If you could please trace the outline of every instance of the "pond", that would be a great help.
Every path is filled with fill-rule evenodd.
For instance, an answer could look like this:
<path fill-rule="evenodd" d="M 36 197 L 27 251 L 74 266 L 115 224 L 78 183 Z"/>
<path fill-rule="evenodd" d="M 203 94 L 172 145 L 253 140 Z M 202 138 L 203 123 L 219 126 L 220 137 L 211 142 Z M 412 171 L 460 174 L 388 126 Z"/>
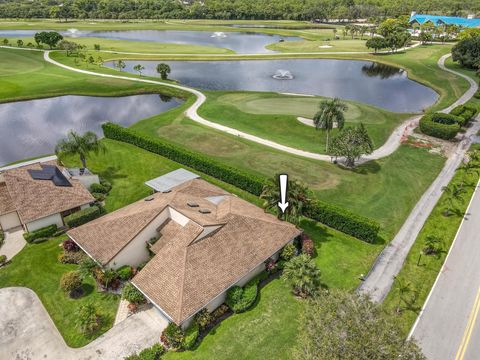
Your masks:
<path fill-rule="evenodd" d="M 126 126 L 145 118 L 164 112 L 181 104 L 181 100 L 155 94 L 116 97 L 65 96 L 35 100 L 0 104 L 0 165 L 26 158 L 52 153 L 58 140 L 64 138 L 69 130 L 74 130 L 80 133 L 92 131 L 102 136 L 101 124 L 106 121 L 111 121 Z"/>
<path fill-rule="evenodd" d="M 222 32 L 200 31 L 162 30 L 136 30 L 114 31 L 88 31 L 73 29 L 60 32 L 67 37 L 94 37 L 118 40 L 143 41 L 152 42 L 183 44 L 188 44 L 226 48 L 233 50 L 238 53 L 268 53 L 273 51 L 265 49 L 266 45 L 277 42 L 281 40 L 290 41 L 297 41 L 302 39 L 298 37 L 285 37 L 281 36 L 250 32 Z M 0 38 L 19 37 L 30 37 L 41 30 L 0 30 Z"/>
<path fill-rule="evenodd" d="M 405 70 L 367 61 L 312 59 L 296 59 L 292 60 L 262 60 L 226 61 L 167 61 L 171 68 L 170 78 L 178 80 L 182 84 L 192 87 L 209 90 L 237 90 L 260 91 L 314 95 L 333 97 L 358 101 L 380 107 L 395 112 L 420 112 L 434 103 L 438 99 L 438 94 L 429 88 L 409 79 Z M 159 61 L 126 61 L 126 70 L 134 73 L 133 66 L 141 63 L 145 68 L 144 74 L 158 76 L 155 69 Z M 111 62 L 105 66 L 114 67 Z"/>

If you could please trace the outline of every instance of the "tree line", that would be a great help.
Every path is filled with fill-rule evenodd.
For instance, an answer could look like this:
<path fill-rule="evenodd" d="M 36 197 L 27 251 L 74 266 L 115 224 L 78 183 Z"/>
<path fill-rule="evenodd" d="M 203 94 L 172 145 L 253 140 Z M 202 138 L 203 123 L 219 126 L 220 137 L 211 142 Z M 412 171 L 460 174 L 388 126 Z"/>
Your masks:
<path fill-rule="evenodd" d="M 34 1 L 26 0 L 0 0 L 0 18 L 33 18 L 88 19 L 211 19 L 267 20 L 271 19 L 300 20 L 313 20 L 374 18 L 395 17 L 408 14 L 413 10 L 419 12 L 463 16 L 469 13 L 480 13 L 480 3 L 476 0 L 318 0 L 306 0 L 302 1 L 292 0 L 190 0 L 186 1 L 170 0 L 38 0 Z"/>

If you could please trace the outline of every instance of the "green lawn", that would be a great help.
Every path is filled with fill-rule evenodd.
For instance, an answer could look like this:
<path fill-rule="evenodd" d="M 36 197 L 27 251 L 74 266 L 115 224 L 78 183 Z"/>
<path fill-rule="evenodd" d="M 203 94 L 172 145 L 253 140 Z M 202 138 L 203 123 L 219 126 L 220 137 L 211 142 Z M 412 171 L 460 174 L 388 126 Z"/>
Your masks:
<path fill-rule="evenodd" d="M 459 185 L 463 183 L 466 190 L 462 196 L 462 200 L 453 200 L 453 208 L 460 213 L 446 217 L 444 213 L 449 206 L 446 193 L 442 195 L 439 201 L 430 215 L 411 249 L 402 269 L 398 276 L 402 284 L 410 283 L 410 287 L 411 293 L 406 295 L 407 299 L 412 297 L 413 292 L 417 292 L 416 300 L 412 306 L 406 306 L 405 302 L 401 302 L 401 312 L 398 316 L 398 321 L 405 335 L 409 332 L 420 310 L 424 303 L 442 265 L 459 227 L 462 219 L 462 214 L 465 212 L 478 180 L 478 174 L 473 173 L 469 174 L 459 169 L 450 183 Z M 425 246 L 425 239 L 431 235 L 439 237 L 443 240 L 443 251 L 437 256 L 422 256 L 418 265 L 419 254 Z M 395 283 L 392 289 L 386 299 L 384 305 L 387 310 L 395 313 L 400 299 L 398 287 Z M 480 147 L 475 145 L 477 149 Z"/>
<path fill-rule="evenodd" d="M 295 148 L 320 153 L 325 153 L 326 136 L 325 132 L 299 122 L 296 117 L 301 116 L 311 119 L 318 110 L 319 104 L 323 97 L 305 97 L 282 95 L 274 93 L 248 92 L 232 92 L 218 91 L 216 92 L 206 92 L 208 100 L 198 111 L 205 118 L 230 127 Z M 346 120 L 345 126 L 358 125 L 361 121 L 365 125 L 376 147 L 382 146 L 396 126 L 411 116 L 411 114 L 404 114 L 394 113 L 354 101 L 343 101 L 349 107 L 345 114 Z M 335 136 L 338 130 L 334 129 L 330 135 Z"/>
<path fill-rule="evenodd" d="M 10 264 L 0 270 L 0 288 L 6 287 L 21 286 L 30 288 L 38 295 L 67 344 L 72 347 L 82 347 L 109 329 L 113 324 L 119 301 L 119 295 L 97 293 L 95 281 L 91 277 L 84 281 L 84 286 L 85 295 L 78 299 L 71 299 L 58 287 L 62 273 L 77 269 L 78 265 L 71 265 L 61 264 L 57 258 L 61 251 L 59 244 L 67 237 L 59 237 L 40 244 L 28 244 L 19 254 L 15 256 Z M 103 318 L 103 323 L 100 329 L 91 336 L 84 335 L 76 325 L 80 306 L 90 302 L 94 302 Z"/>
<path fill-rule="evenodd" d="M 0 73 L 0 103 L 4 102 L 56 96 L 68 94 L 77 95 L 112 96 L 117 96 L 146 93 L 162 93 L 174 96 L 187 96 L 186 94 L 177 90 L 154 85 L 145 84 L 123 80 L 95 77 L 69 71 L 43 61 L 43 53 L 39 52 L 20 50 L 0 49 L 0 56 L 2 65 Z"/>

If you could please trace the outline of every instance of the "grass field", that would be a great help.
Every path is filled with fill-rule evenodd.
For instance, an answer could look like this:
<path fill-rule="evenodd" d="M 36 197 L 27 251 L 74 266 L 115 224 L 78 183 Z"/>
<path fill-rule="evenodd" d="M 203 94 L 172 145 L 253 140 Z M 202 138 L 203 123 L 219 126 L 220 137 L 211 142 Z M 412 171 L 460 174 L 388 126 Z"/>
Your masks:
<path fill-rule="evenodd" d="M 402 284 L 409 284 L 409 292 L 402 297 L 410 300 L 416 294 L 415 301 L 407 306 L 406 302 L 400 298 L 399 287 L 395 284 L 385 300 L 384 305 L 387 310 L 395 314 L 399 303 L 401 311 L 398 315 L 398 321 L 405 335 L 407 335 L 426 299 L 441 267 L 444 262 L 449 249 L 454 239 L 478 180 L 478 173 L 468 173 L 459 169 L 450 183 L 459 185 L 463 184 L 465 191 L 461 200 L 453 199 L 453 214 L 445 217 L 444 213 L 450 206 L 446 193 L 442 196 L 427 220 L 409 253 L 402 269 L 398 276 Z M 442 240 L 442 251 L 437 255 L 422 255 L 419 262 L 419 255 L 425 246 L 425 241 L 428 236 L 435 236 Z M 473 147 L 479 149 L 478 144 Z"/>
<path fill-rule="evenodd" d="M 61 251 L 59 244 L 67 237 L 59 237 L 40 244 L 28 244 L 19 254 L 15 256 L 10 264 L 0 270 L 0 288 L 15 286 L 21 286 L 30 288 L 37 294 L 50 315 L 56 326 L 68 345 L 72 347 L 82 347 L 109 329 L 113 324 L 120 297 L 112 294 L 105 294 L 97 292 L 95 281 L 90 277 L 84 280 L 83 288 L 85 293 L 80 299 L 70 299 L 59 286 L 60 279 L 63 273 L 77 269 L 78 265 L 61 264 L 57 258 Z M 91 302 L 95 303 L 103 319 L 102 327 L 90 336 L 83 334 L 77 325 L 79 307 Z"/>
<path fill-rule="evenodd" d="M 324 154 L 325 148 L 326 136 L 325 132 L 306 125 L 297 120 L 298 116 L 312 119 L 317 110 L 322 97 L 305 97 L 281 95 L 274 93 L 242 92 L 219 92 L 206 92 L 208 100 L 200 109 L 199 113 L 205 118 L 230 127 L 295 148 Z M 358 125 L 361 121 L 365 125 L 376 147 L 383 145 L 395 127 L 412 115 L 406 114 L 398 114 L 353 101 L 344 101 L 348 108 L 345 115 L 346 119 L 345 126 Z M 335 136 L 339 130 L 333 129 L 330 136 Z"/>
<path fill-rule="evenodd" d="M 4 49 L 0 49 L 0 56 L 2 65 L 0 73 L 0 103 L 5 102 L 63 95 L 67 94 L 76 95 L 115 96 L 148 93 L 163 93 L 169 95 L 183 97 L 188 96 L 184 93 L 176 90 L 154 85 L 138 83 L 123 80 L 92 77 L 62 69 L 43 60 L 43 53 L 34 51 Z"/>

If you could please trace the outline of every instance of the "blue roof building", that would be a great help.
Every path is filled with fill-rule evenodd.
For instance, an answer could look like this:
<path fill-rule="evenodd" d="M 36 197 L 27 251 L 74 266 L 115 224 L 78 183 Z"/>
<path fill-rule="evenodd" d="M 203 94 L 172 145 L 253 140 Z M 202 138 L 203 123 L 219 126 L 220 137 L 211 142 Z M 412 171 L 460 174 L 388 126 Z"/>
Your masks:
<path fill-rule="evenodd" d="M 474 18 L 472 19 L 459 17 L 443 16 L 430 15 L 418 14 L 413 13 L 409 20 L 410 24 L 416 23 L 420 25 L 429 22 L 433 23 L 436 26 L 452 25 L 456 25 L 460 27 L 469 28 L 480 28 L 480 18 Z"/>

